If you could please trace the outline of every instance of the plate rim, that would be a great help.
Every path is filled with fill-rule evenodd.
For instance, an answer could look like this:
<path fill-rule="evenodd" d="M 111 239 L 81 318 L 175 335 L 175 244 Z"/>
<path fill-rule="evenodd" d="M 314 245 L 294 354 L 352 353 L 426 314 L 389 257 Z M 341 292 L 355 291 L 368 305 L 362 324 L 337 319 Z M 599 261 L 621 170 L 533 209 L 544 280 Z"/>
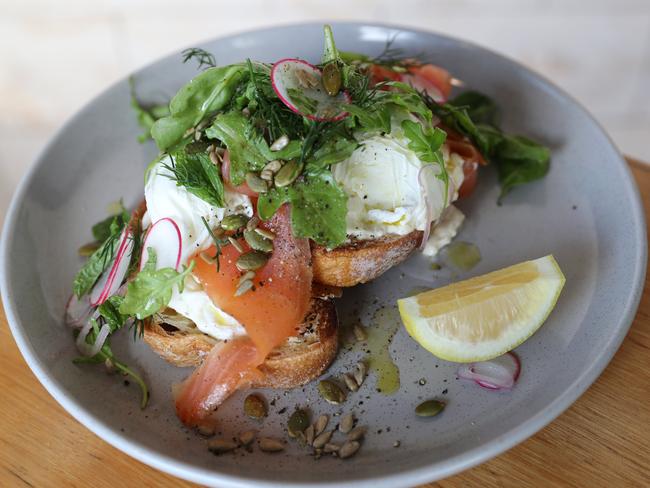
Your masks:
<path fill-rule="evenodd" d="M 421 484 L 448 477 L 475 466 L 499 455 L 537 433 L 572 405 L 596 380 L 611 361 L 631 327 L 643 292 L 647 267 L 646 218 L 638 187 L 630 169 L 619 149 L 597 119 L 575 98 L 547 78 L 508 56 L 470 41 L 429 30 L 392 23 L 352 21 L 293 22 L 237 31 L 196 42 L 194 46 L 231 38 L 292 27 L 320 28 L 326 23 L 351 27 L 373 27 L 414 33 L 418 36 L 433 35 L 443 40 L 484 52 L 514 64 L 528 76 L 536 80 L 546 90 L 560 95 L 585 114 L 615 150 L 622 178 L 632 205 L 632 219 L 635 224 L 635 241 L 640 244 L 633 279 L 634 287 L 624 306 L 624 312 L 614 328 L 615 332 L 600 353 L 564 392 L 555 398 L 548 407 L 490 441 L 439 462 L 413 469 L 397 470 L 391 474 L 352 480 L 347 483 L 359 487 L 378 488 Z M 10 330 L 24 360 L 46 390 L 71 416 L 100 438 L 135 459 L 161 471 L 195 483 L 233 487 L 251 486 L 274 487 L 278 484 L 265 478 L 227 474 L 194 466 L 169 456 L 158 453 L 116 432 L 99 418 L 89 413 L 71 397 L 67 396 L 59 383 L 37 357 L 14 308 L 14 294 L 8 281 L 9 249 L 10 236 L 14 234 L 24 196 L 36 173 L 46 161 L 46 156 L 56 142 L 80 116 L 88 111 L 100 99 L 127 79 L 179 53 L 181 48 L 155 59 L 109 85 L 77 109 L 53 134 L 26 171 L 13 195 L 5 217 L 0 244 L 0 293 Z M 284 485 L 294 487 L 335 486 L 336 482 L 319 480 L 308 482 L 283 481 Z"/>

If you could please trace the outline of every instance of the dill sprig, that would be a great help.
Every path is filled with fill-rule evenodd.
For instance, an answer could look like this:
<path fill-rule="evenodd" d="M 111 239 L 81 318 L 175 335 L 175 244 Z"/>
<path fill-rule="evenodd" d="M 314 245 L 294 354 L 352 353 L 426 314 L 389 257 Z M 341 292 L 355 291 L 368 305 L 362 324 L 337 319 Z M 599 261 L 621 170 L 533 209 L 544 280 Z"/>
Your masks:
<path fill-rule="evenodd" d="M 216 252 L 212 259 L 216 262 L 216 268 L 218 273 L 220 270 L 220 263 L 219 258 L 221 254 L 221 250 L 223 245 L 227 244 L 227 241 L 220 240 L 214 233 L 206 220 L 202 215 L 201 219 L 205 227 L 208 232 L 214 243 L 216 248 Z"/>
<path fill-rule="evenodd" d="M 198 69 L 206 69 L 212 67 L 216 67 L 216 61 L 214 55 L 203 49 L 199 48 L 189 48 L 182 51 L 183 63 L 187 63 L 189 60 L 194 59 L 198 64 Z"/>

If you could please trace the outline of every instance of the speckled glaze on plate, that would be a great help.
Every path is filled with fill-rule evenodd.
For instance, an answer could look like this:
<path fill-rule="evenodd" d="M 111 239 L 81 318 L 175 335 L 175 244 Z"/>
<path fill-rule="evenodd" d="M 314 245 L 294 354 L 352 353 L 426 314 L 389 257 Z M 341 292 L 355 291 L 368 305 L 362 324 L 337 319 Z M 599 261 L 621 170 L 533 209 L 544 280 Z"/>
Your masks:
<path fill-rule="evenodd" d="M 552 167 L 547 179 L 514 191 L 500 208 L 495 204 L 498 190 L 493 169 L 482 170 L 477 192 L 459 205 L 468 217 L 458 239 L 478 244 L 484 259 L 470 272 L 456 273 L 448 266 L 434 273 L 422 256 L 416 256 L 372 283 L 349 290 L 337 305 L 343 326 L 359 320 L 369 327 L 389 328 L 399 322 L 394 300 L 422 287 L 432 287 L 552 253 L 566 274 L 567 284 L 553 313 L 540 331 L 516 350 L 524 364 L 519 382 L 511 393 L 494 393 L 455 378 L 456 365 L 438 360 L 414 343 L 400 326 L 389 350 L 400 367 L 401 389 L 390 397 L 374 392 L 374 374 L 340 409 L 320 401 L 314 383 L 293 391 L 263 391 L 268 400 L 274 400 L 269 417 L 261 424 L 242 417 L 242 394 L 235 395 L 221 410 L 223 435 L 233 435 L 252 426 L 271 436 L 282 436 L 289 412 L 296 405 L 309 405 L 315 414 L 353 411 L 370 430 L 359 454 L 350 462 L 326 457 L 316 462 L 294 443 L 281 454 L 239 453 L 216 457 L 206 451 L 205 441 L 181 428 L 175 417 L 169 387 L 189 372 L 169 366 L 125 332 L 113 345 L 124 360 L 143 372 L 154 393 L 146 411 L 138 409 L 138 392 L 96 368 L 73 366 L 74 344 L 61 319 L 73 276 L 81 264 L 75 249 L 90 238 L 90 225 L 103 217 L 107 205 L 121 196 L 132 206 L 143 197 L 143 170 L 155 153 L 154 145 L 136 143 L 137 126 L 129 105 L 128 82 L 119 82 L 90 103 L 62 128 L 24 179 L 13 200 L 2 236 L 1 277 L 3 303 L 15 338 L 31 369 L 51 394 L 79 421 L 110 443 L 147 464 L 198 483 L 222 486 L 305 486 L 342 484 L 377 488 L 412 485 L 445 477 L 495 456 L 536 432 L 567 408 L 599 375 L 621 342 L 635 313 L 646 267 L 646 227 L 637 191 L 623 158 L 600 127 L 581 106 L 549 82 L 508 59 L 471 44 L 431 33 L 386 26 L 349 23 L 333 25 L 339 48 L 373 54 L 380 53 L 387 38 L 400 31 L 396 44 L 408 53 L 424 53 L 426 58 L 449 69 L 455 76 L 495 98 L 503 112 L 503 127 L 541 140 L 553 149 Z M 249 58 L 270 61 L 291 55 L 317 61 L 322 49 L 321 24 L 304 24 L 249 32 L 208 42 L 201 46 L 213 52 L 221 65 Z M 177 53 L 136 73 L 138 92 L 146 101 L 162 101 L 196 73 L 192 65 L 183 65 Z M 431 419 L 415 418 L 413 409 L 422 399 L 443 398 L 449 403 L 443 414 Z M 349 368 L 364 351 L 343 349 L 327 376 Z"/>

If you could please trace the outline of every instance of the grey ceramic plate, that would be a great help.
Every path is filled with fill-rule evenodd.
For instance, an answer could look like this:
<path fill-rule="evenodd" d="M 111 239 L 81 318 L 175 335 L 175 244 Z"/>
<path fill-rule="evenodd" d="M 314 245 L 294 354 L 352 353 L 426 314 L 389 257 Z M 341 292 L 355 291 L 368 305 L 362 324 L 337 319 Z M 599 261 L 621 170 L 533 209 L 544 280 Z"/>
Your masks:
<path fill-rule="evenodd" d="M 397 394 L 388 397 L 375 392 L 373 377 L 339 409 L 319 402 L 314 383 L 294 391 L 264 393 L 273 404 L 270 417 L 260 426 L 241 417 L 241 394 L 231 399 L 222 410 L 224 436 L 255 426 L 268 435 L 281 435 L 289 411 L 296 405 L 310 405 L 315 413 L 334 413 L 352 409 L 371 429 L 358 457 L 346 462 L 327 457 L 315 462 L 294 444 L 283 454 L 239 454 L 216 457 L 208 453 L 203 440 L 181 428 L 174 415 L 169 387 L 188 372 L 166 365 L 141 342 L 134 343 L 126 332 L 114 347 L 125 360 L 143 372 L 154 393 L 146 411 L 138 409 L 138 392 L 96 368 L 73 366 L 73 342 L 61 319 L 73 276 L 81 264 L 75 249 L 90 238 L 90 225 L 103 217 L 107 205 L 122 195 L 128 205 L 141 200 L 143 169 L 156 152 L 152 144 L 139 145 L 126 80 L 114 85 L 75 116 L 49 144 L 16 193 L 4 228 L 2 247 L 2 297 L 14 336 L 27 362 L 45 387 L 74 417 L 111 444 L 154 467 L 197 482 L 218 486 L 354 483 L 358 486 L 389 487 L 415 484 L 441 478 L 477 464 L 517 444 L 547 424 L 572 403 L 603 370 L 626 333 L 639 300 L 646 264 L 645 225 L 636 187 L 621 156 L 601 128 L 577 103 L 544 79 L 509 60 L 471 44 L 430 33 L 403 30 L 395 43 L 408 53 L 424 53 L 428 59 L 449 69 L 456 77 L 494 97 L 504 111 L 503 126 L 541 140 L 553 149 L 552 169 L 545 180 L 514 191 L 501 208 L 495 204 L 498 190 L 492 169 L 482 171 L 478 191 L 460 206 L 468 217 L 459 239 L 478 244 L 484 259 L 472 272 L 455 275 L 448 267 L 434 274 L 418 255 L 371 284 L 348 291 L 337 306 L 344 325 L 359 319 L 366 325 L 383 329 L 398 326 L 394 301 L 417 288 L 435 286 L 553 253 L 567 276 L 567 284 L 552 315 L 540 331 L 517 350 L 523 362 L 523 374 L 511 393 L 493 393 L 455 378 L 456 365 L 433 358 L 399 329 L 389 349 L 399 366 L 402 386 Z M 221 65 L 249 58 L 269 61 L 292 55 L 316 61 L 322 49 L 321 25 L 310 24 L 260 30 L 211 41 L 202 46 L 213 52 Z M 149 101 L 163 100 L 196 73 L 192 65 L 183 65 L 175 54 L 136 73 L 138 92 Z M 339 48 L 374 54 L 380 52 L 395 28 L 360 24 L 334 24 Z M 420 400 L 432 397 L 446 398 L 448 406 L 441 416 L 427 420 L 415 418 L 412 410 Z M 351 366 L 364 352 L 343 350 L 330 372 L 334 374 Z"/>

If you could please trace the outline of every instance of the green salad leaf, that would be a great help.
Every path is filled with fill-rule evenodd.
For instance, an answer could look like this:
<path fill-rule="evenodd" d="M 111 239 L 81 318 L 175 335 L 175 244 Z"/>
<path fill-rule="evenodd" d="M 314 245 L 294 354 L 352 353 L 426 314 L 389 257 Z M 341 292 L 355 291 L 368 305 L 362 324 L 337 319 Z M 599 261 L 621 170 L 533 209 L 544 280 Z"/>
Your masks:
<path fill-rule="evenodd" d="M 216 207 L 225 207 L 224 187 L 218 167 L 213 164 L 209 156 L 206 152 L 191 152 L 186 150 L 186 148 L 182 148 L 171 154 L 172 164 L 163 164 L 162 166 L 168 173 L 163 175 L 175 180 L 177 185 L 185 187 L 189 192 Z"/>
<path fill-rule="evenodd" d="M 168 151 L 173 149 L 181 143 L 188 129 L 194 127 L 206 117 L 225 107 L 231 100 L 238 86 L 249 75 L 245 65 L 230 65 L 229 66 L 210 68 L 202 72 L 183 87 L 179 91 L 172 99 L 169 106 L 170 115 L 157 120 L 151 128 L 151 133 L 161 151 Z"/>
<path fill-rule="evenodd" d="M 125 297 L 119 308 L 121 314 L 135 317 L 142 320 L 158 312 L 168 305 L 171 299 L 174 287 L 178 287 L 179 291 L 182 292 L 185 278 L 189 275 L 194 266 L 194 261 L 180 273 L 172 268 L 166 268 L 156 269 L 157 258 L 154 248 L 148 248 L 149 259 L 143 268 L 128 285 Z"/>
<path fill-rule="evenodd" d="M 433 112 L 450 128 L 468 137 L 476 146 L 486 159 L 496 165 L 501 187 L 499 202 L 516 186 L 531 182 L 546 176 L 550 167 L 550 149 L 530 139 L 520 136 L 504 134 L 495 124 L 498 117 L 496 106 L 489 97 L 477 92 L 466 92 L 445 104 L 439 104 L 425 97 Z"/>
<path fill-rule="evenodd" d="M 124 299 L 121 295 L 114 295 L 110 297 L 100 305 L 97 310 L 99 314 L 109 326 L 111 330 L 111 333 L 121 329 L 125 324 L 129 318 L 129 315 L 120 313 L 119 309 Z"/>
<path fill-rule="evenodd" d="M 75 277 L 73 283 L 73 293 L 79 298 L 90 292 L 92 288 L 102 274 L 109 266 L 112 262 L 116 254 L 119 243 L 119 238 L 124 228 L 128 222 L 128 214 L 122 213 L 112 217 L 107 230 L 103 221 L 98 224 L 99 226 L 92 231 L 95 236 L 106 237 L 97 250 L 91 255 Z"/>
<path fill-rule="evenodd" d="M 259 171 L 270 161 L 276 159 L 288 160 L 298 157 L 301 153 L 302 143 L 298 140 L 290 141 L 286 147 L 279 151 L 271 151 L 267 142 L 261 134 L 251 125 L 249 120 L 239 110 L 216 115 L 212 125 L 204 131 L 209 138 L 219 140 L 228 147 L 230 162 L 230 180 L 235 185 L 242 184 L 248 171 Z"/>
<path fill-rule="evenodd" d="M 138 136 L 138 141 L 142 143 L 151 138 L 151 129 L 156 121 L 161 118 L 169 115 L 169 108 L 167 104 L 146 106 L 139 102 L 136 96 L 133 77 L 129 77 L 129 81 L 131 96 L 131 106 L 135 112 L 138 123 L 144 132 Z"/>
<path fill-rule="evenodd" d="M 331 139 L 327 141 L 317 149 L 307 161 L 305 169 L 306 172 L 316 172 L 327 169 L 332 165 L 349 158 L 359 145 L 358 141 L 342 138 L 337 139 Z"/>
<path fill-rule="evenodd" d="M 291 216 L 292 230 L 296 236 L 312 239 L 319 244 L 329 248 L 336 247 L 345 241 L 346 231 L 347 197 L 337 184 L 330 171 L 323 170 L 310 173 L 290 187 L 279 189 L 275 188 L 259 197 L 257 207 L 260 218 L 267 220 L 272 217 L 282 204 L 291 203 Z"/>

